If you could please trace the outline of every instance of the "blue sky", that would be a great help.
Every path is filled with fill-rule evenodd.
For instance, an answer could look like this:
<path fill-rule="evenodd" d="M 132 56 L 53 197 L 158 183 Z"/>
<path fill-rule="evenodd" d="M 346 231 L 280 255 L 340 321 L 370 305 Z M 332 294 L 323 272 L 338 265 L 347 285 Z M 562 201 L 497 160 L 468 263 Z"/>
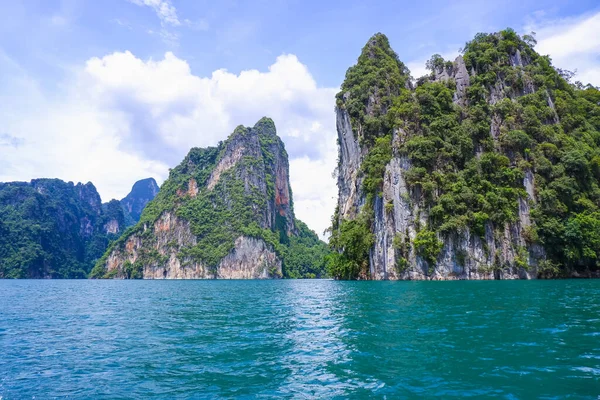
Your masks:
<path fill-rule="evenodd" d="M 519 0 L 492 1 L 299 1 L 83 0 L 25 0 L 16 2 L 4 0 L 0 17 L 0 148 L 0 181 L 29 179 L 44 176 L 95 182 L 104 200 L 125 196 L 134 180 L 151 175 L 162 181 L 191 146 L 207 146 L 224 138 L 238 124 L 251 125 L 264 114 L 273 117 L 290 155 L 292 182 L 298 216 L 320 233 L 327 226 L 335 201 L 335 182 L 331 176 L 336 158 L 335 137 L 334 94 L 368 38 L 375 32 L 385 33 L 402 61 L 406 62 L 416 78 L 424 72 L 424 61 L 437 52 L 451 59 L 476 32 L 492 32 L 509 26 L 523 33 L 537 31 L 538 51 L 552 56 L 558 66 L 575 70 L 580 78 L 600 86 L 600 4 L 596 1 Z"/>
<path fill-rule="evenodd" d="M 17 2 L 6 1 L 0 19 L 0 45 L 5 52 L 35 74 L 59 77 L 68 65 L 80 63 L 92 57 L 119 51 L 131 50 L 140 58 L 160 57 L 167 51 L 172 51 L 179 57 L 188 61 L 194 74 L 203 76 L 223 67 L 234 73 L 251 68 L 262 70 L 271 65 L 275 56 L 285 53 L 295 54 L 307 66 L 318 83 L 330 87 L 339 85 L 345 71 L 355 60 L 359 50 L 373 33 L 382 32 L 388 35 L 393 47 L 404 62 L 423 59 L 434 53 L 456 51 L 477 32 L 490 32 L 509 26 L 519 30 L 534 21 L 560 19 L 600 10 L 598 1 L 525 0 L 497 1 L 373 1 L 232 1 L 174 0 L 162 2 L 172 6 L 179 24 L 163 20 L 151 6 L 139 7 L 145 1 L 109 0 L 98 1 L 86 0 L 26 0 Z"/>

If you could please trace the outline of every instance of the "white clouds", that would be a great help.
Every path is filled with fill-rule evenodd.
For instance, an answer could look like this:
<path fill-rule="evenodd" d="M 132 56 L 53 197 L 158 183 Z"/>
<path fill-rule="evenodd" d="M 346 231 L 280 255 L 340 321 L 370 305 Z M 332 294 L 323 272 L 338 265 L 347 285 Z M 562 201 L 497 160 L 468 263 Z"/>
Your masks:
<path fill-rule="evenodd" d="M 409 69 L 413 78 L 417 79 L 421 77 L 430 73 L 425 67 L 427 60 L 429 60 L 434 53 L 433 53 L 425 59 L 420 60 L 416 60 L 406 63 L 407 68 Z M 459 54 L 458 49 L 448 49 L 442 53 L 439 53 L 445 60 L 454 61 Z"/>
<path fill-rule="evenodd" d="M 585 84 L 590 83 L 600 86 L 600 12 L 580 17 L 556 20 L 535 21 L 526 26 L 525 32 L 536 31 L 538 43 L 535 50 L 541 54 L 550 55 L 555 66 L 573 71 L 578 70 L 574 80 L 578 80 Z"/>
<path fill-rule="evenodd" d="M 194 75 L 186 62 L 169 52 L 160 60 L 142 60 L 129 52 L 117 53 L 88 60 L 71 81 L 65 83 L 67 89 L 62 98 L 49 100 L 38 93 L 29 98 L 38 100 L 27 104 L 17 103 L 0 113 L 0 124 L 7 128 L 2 137 L 3 159 L 0 163 L 0 181 L 48 176 L 77 181 L 91 181 L 96 184 L 104 199 L 124 196 L 136 179 L 154 175 L 159 181 L 166 177 L 168 168 L 177 165 L 191 147 L 213 145 L 222 140 L 239 124 L 251 126 L 264 115 L 273 118 L 290 156 L 290 172 L 297 216 L 320 234 L 328 225 L 335 203 L 335 182 L 331 176 L 336 160 L 334 101 L 335 88 L 319 88 L 306 67 L 293 55 L 282 55 L 264 72 L 249 69 L 236 75 L 220 69 L 205 77 Z M 0 88 L 0 93 L 10 90 L 14 97 L 34 91 L 24 85 L 16 86 Z M 22 139 L 14 147 L 12 137 Z"/>
<path fill-rule="evenodd" d="M 128 23 L 125 21 L 120 20 L 122 19 L 114 18 L 116 19 L 112 19 L 111 22 L 116 24 L 120 26 L 129 30 L 133 30 L 132 26 Z"/>
<path fill-rule="evenodd" d="M 200 19 L 196 21 L 192 21 L 188 19 L 184 19 L 184 25 L 192 29 L 193 30 L 202 31 L 206 31 L 208 30 L 210 26 L 207 20 L 203 19 Z"/>
<path fill-rule="evenodd" d="M 329 227 L 337 199 L 337 188 L 332 175 L 337 155 L 337 147 L 334 140 L 326 155 L 322 159 L 314 160 L 304 157 L 292 159 L 290 165 L 291 182 L 294 198 L 295 214 L 320 236 L 324 238 L 324 230 Z"/>
<path fill-rule="evenodd" d="M 202 20 L 198 23 L 193 23 L 189 20 L 185 19 L 182 24 L 177 14 L 177 10 L 172 4 L 170 0 L 128 0 L 129 2 L 137 5 L 151 8 L 153 10 L 160 20 L 161 28 L 158 32 L 151 30 L 147 30 L 148 35 L 157 33 L 162 39 L 166 43 L 172 46 L 178 46 L 179 40 L 179 34 L 168 28 L 171 27 L 178 27 L 182 25 L 199 30 L 204 30 L 208 29 L 208 24 Z"/>
<path fill-rule="evenodd" d="M 176 26 L 182 25 L 178 17 L 176 8 L 171 4 L 170 0 L 129 0 L 130 2 L 139 6 L 146 6 L 152 8 L 161 21 L 162 24 Z"/>
<path fill-rule="evenodd" d="M 12 147 L 17 148 L 23 145 L 24 141 L 24 139 L 6 134 L 0 134 L 0 147 L 8 147 L 8 146 Z"/>
<path fill-rule="evenodd" d="M 545 12 L 537 12 L 532 15 L 532 19 L 523 27 L 523 33 L 535 32 L 538 43 L 535 50 L 542 55 L 550 55 L 555 67 L 566 69 L 578 72 L 573 80 L 578 80 L 585 84 L 590 83 L 600 87 L 600 12 L 571 18 L 555 19 L 548 19 Z M 414 60 L 406 64 L 415 79 L 428 73 L 425 67 L 426 58 L 422 60 Z M 448 50 L 440 54 L 447 60 L 454 60 L 459 51 Z"/>
<path fill-rule="evenodd" d="M 2 147 L 2 157 L 0 161 L 0 181 L 21 180 L 28 180 L 39 177 L 57 177 L 67 180 L 87 182 L 93 181 L 107 200 L 111 197 L 121 197 L 136 179 L 149 176 L 163 174 L 167 166 L 159 161 L 147 160 L 119 149 L 120 137 L 126 128 L 119 116 L 103 111 L 80 96 L 66 97 L 59 101 L 44 97 L 31 85 L 19 84 L 11 87 L 17 92 L 13 97 L 9 93 L 3 95 L 3 110 L 0 114 L 0 123 L 5 131 L 6 144 L 11 145 Z M 27 102 L 11 101 L 19 95 L 30 95 Z M 10 88 L 3 86 L 2 91 Z"/>
<path fill-rule="evenodd" d="M 429 72 L 425 67 L 426 60 L 416 60 L 418 61 L 413 61 L 406 63 L 406 67 L 410 70 L 411 75 L 414 79 L 418 79 L 418 78 L 423 76 L 429 74 L 430 70 Z"/>

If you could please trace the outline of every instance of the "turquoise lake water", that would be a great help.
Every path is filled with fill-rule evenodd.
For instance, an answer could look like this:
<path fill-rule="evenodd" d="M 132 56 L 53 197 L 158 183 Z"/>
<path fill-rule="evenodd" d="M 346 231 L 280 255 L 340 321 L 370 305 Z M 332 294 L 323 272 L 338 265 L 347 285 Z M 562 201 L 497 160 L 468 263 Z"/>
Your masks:
<path fill-rule="evenodd" d="M 9 399 L 84 398 L 389 398 L 457 397 L 521 399 L 540 398 L 600 398 L 600 280 L 444 282 L 238 281 L 0 281 L 0 398 Z"/>

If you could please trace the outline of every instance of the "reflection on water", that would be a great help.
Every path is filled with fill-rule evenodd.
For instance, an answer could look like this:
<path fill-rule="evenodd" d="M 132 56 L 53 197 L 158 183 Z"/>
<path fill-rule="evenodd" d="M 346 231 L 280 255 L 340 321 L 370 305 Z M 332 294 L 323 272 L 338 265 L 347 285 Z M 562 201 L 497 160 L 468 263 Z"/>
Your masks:
<path fill-rule="evenodd" d="M 600 281 L 480 282 L 347 282 L 325 281 L 184 281 L 180 282 L 100 281 L 0 281 L 0 396 L 5 399 L 62 397 L 87 398 L 165 398 L 266 397 L 337 398 L 356 397 L 418 398 L 424 396 L 456 397 L 549 398 L 596 398 L 600 392 Z"/>
<path fill-rule="evenodd" d="M 343 340 L 350 333 L 343 325 L 343 319 L 347 312 L 344 303 L 339 301 L 339 296 L 343 294 L 343 288 L 330 281 L 317 286 L 306 284 L 298 284 L 294 281 L 289 281 L 284 290 L 283 305 L 289 309 L 289 314 L 285 317 L 291 322 L 285 336 L 285 342 L 289 344 L 287 351 L 281 355 L 281 366 L 288 369 L 289 373 L 273 394 L 290 395 L 300 393 L 314 397 L 331 396 L 337 394 L 342 395 L 348 386 L 348 382 L 332 371 L 333 367 L 350 361 L 351 350 Z"/>

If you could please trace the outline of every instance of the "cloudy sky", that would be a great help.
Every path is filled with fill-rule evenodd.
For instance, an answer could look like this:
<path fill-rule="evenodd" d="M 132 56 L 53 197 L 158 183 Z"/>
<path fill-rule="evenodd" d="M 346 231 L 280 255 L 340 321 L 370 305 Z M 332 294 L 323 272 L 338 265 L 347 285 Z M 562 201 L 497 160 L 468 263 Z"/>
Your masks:
<path fill-rule="evenodd" d="M 475 33 L 496 31 L 509 26 L 522 33 L 537 32 L 538 52 L 551 55 L 556 66 L 577 71 L 576 80 L 600 86 L 600 5 L 597 0 L 562 1 L 558 0 L 456 1 L 409 2 L 405 1 L 222 0 L 218 1 L 188 0 L 0 0 L 0 181 L 29 180 L 40 176 L 95 183 L 104 201 L 125 196 L 135 180 L 151 176 L 161 183 L 168 174 L 168 168 L 177 165 L 191 147 L 213 145 L 225 138 L 238 124 L 253 125 L 262 115 L 273 118 L 290 156 L 291 177 L 297 215 L 320 235 L 327 226 L 335 205 L 336 189 L 332 174 L 336 161 L 334 97 L 348 67 L 354 63 L 363 45 L 373 33 L 383 32 L 416 78 L 424 73 L 424 61 L 436 52 L 451 59 Z"/>

